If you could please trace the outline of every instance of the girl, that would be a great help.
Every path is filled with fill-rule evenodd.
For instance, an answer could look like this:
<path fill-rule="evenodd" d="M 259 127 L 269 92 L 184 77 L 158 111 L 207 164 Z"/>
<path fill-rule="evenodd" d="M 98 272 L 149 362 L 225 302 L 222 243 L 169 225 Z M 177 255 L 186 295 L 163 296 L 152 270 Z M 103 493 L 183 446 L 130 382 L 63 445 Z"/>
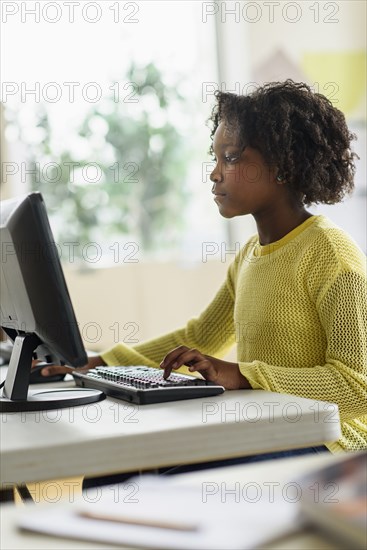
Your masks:
<path fill-rule="evenodd" d="M 288 80 L 282 83 L 270 83 L 245 96 L 216 92 L 216 104 L 212 113 L 211 151 L 214 155 L 216 164 L 211 176 L 214 199 L 221 215 L 227 218 L 251 214 L 257 223 L 257 235 L 250 238 L 229 268 L 226 280 L 211 303 L 199 317 L 189 321 L 184 328 L 131 348 L 119 343 L 99 357 L 90 359 L 87 369 L 99 364 L 144 365 L 163 368 L 166 378 L 174 368 L 198 373 L 228 389 L 261 389 L 335 403 L 339 406 L 342 433 L 341 440 L 325 445 L 331 452 L 367 449 L 367 297 L 365 256 L 350 237 L 323 215 L 313 215 L 305 208 L 312 203 L 335 204 L 353 189 L 354 159 L 349 143 L 355 136 L 349 132 L 343 114 L 323 95 L 315 93 L 305 84 Z M 220 359 L 237 342 L 237 361 L 233 363 Z M 51 375 L 57 367 L 46 369 Z"/>

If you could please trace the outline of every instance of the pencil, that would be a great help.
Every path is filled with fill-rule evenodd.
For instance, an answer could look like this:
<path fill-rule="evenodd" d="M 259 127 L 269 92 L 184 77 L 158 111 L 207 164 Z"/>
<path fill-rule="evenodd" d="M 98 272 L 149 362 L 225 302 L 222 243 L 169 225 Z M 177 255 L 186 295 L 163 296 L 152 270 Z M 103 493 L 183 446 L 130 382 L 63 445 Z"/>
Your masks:
<path fill-rule="evenodd" d="M 150 519 L 140 519 L 121 515 L 112 515 L 83 511 L 79 511 L 78 515 L 85 518 L 100 521 L 106 521 L 131 525 L 150 527 L 188 532 L 193 532 L 198 530 L 198 525 L 188 523 L 173 521 L 165 521 Z"/>

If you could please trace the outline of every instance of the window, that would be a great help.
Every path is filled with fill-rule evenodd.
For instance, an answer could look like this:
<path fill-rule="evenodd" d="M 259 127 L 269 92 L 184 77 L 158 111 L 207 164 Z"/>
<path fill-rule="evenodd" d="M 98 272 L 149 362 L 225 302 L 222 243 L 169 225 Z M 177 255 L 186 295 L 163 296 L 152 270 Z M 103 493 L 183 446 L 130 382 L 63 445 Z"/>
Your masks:
<path fill-rule="evenodd" d="M 134 259 L 137 250 L 147 258 L 188 257 L 201 260 L 201 242 L 223 239 L 225 227 L 210 196 L 209 130 L 205 124 L 212 106 L 211 96 L 216 82 L 216 67 L 214 22 L 203 22 L 201 3 L 191 2 L 31 2 L 9 3 L 3 16 L 3 80 L 2 99 L 5 109 L 7 152 L 4 182 L 11 185 L 11 194 L 17 194 L 39 189 L 44 195 L 55 235 L 64 256 L 80 258 L 99 266 L 113 263 L 123 250 Z"/>

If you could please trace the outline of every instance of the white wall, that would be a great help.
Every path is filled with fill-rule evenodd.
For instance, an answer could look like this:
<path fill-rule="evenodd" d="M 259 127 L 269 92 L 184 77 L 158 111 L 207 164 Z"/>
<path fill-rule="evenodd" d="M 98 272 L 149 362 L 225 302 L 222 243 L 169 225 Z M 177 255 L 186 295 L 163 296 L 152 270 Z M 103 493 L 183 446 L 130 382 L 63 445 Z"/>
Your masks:
<path fill-rule="evenodd" d="M 314 71 L 307 71 L 306 57 L 314 54 L 320 81 L 318 85 L 320 93 L 332 95 L 332 88 L 326 87 L 324 81 L 338 85 L 335 97 L 339 102 L 334 104 L 345 112 L 350 129 L 358 135 L 358 142 L 353 142 L 355 150 L 362 159 L 357 163 L 356 188 L 352 197 L 337 205 L 312 207 L 311 212 L 325 214 L 351 234 L 363 250 L 367 249 L 366 237 L 367 231 L 366 221 L 367 201 L 366 172 L 366 83 L 365 68 L 353 64 L 353 55 L 366 52 L 366 2 L 357 0 L 289 2 L 285 0 L 274 2 L 218 2 L 217 24 L 219 59 L 219 84 L 223 90 L 244 93 L 251 90 L 250 82 L 257 86 L 269 81 L 291 78 L 304 81 L 311 85 L 315 84 Z M 251 217 L 241 217 L 229 221 L 228 242 L 243 242 L 243 238 L 256 229 Z M 359 94 L 359 103 L 348 112 L 344 110 L 348 102 L 346 98 L 354 93 Z M 326 56 L 341 55 L 340 61 L 331 57 L 329 62 Z"/>
<path fill-rule="evenodd" d="M 182 326 L 191 318 L 199 314 L 213 298 L 226 276 L 227 265 L 218 259 L 204 263 L 180 264 L 166 263 L 145 263 L 127 264 L 107 269 L 90 269 L 83 271 L 64 267 L 65 275 L 83 339 L 87 348 L 98 351 L 111 347 L 118 341 L 123 341 L 130 346 Z"/>

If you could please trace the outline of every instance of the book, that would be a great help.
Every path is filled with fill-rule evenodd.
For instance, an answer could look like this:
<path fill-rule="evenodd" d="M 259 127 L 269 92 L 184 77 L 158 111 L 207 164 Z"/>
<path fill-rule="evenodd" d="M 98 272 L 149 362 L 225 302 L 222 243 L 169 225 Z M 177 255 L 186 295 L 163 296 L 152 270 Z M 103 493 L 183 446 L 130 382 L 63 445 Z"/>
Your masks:
<path fill-rule="evenodd" d="M 331 537 L 341 539 L 351 548 L 367 549 L 367 452 L 361 453 L 354 453 L 342 460 L 312 472 L 300 479 L 300 484 L 303 489 L 300 501 L 300 512 L 304 519 L 328 533 Z"/>

